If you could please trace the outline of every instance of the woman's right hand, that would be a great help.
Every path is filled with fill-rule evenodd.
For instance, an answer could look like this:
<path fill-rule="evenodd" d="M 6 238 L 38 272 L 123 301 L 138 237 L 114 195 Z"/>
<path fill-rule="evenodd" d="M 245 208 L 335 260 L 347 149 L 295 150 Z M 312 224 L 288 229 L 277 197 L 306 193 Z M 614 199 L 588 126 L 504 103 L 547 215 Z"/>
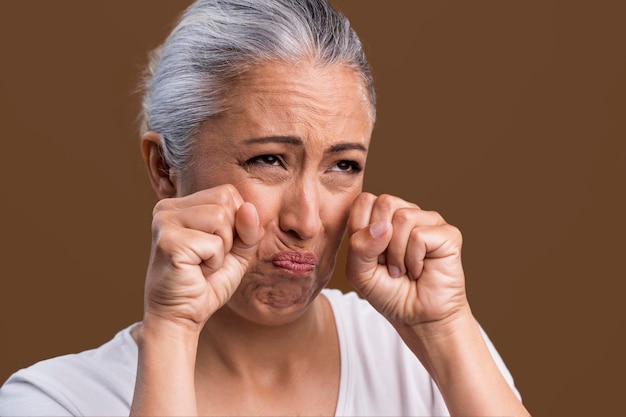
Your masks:
<path fill-rule="evenodd" d="M 211 315 L 228 301 L 239 285 L 256 251 L 264 230 L 259 224 L 258 212 L 253 204 L 245 202 L 235 187 L 231 185 L 222 185 L 183 197 L 164 199 L 158 202 L 153 211 L 151 256 L 147 272 L 145 294 L 145 319 L 150 318 L 170 321 L 199 331 Z"/>

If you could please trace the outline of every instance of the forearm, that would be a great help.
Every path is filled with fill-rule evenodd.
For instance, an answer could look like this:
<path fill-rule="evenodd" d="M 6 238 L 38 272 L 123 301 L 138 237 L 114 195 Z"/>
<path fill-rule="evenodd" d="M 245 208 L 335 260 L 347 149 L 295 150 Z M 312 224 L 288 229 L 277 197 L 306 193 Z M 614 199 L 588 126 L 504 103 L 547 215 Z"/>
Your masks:
<path fill-rule="evenodd" d="M 145 416 L 154 416 L 181 415 L 190 416 L 197 415 L 194 375 L 196 355 L 198 343 L 198 331 L 191 330 L 170 322 L 145 318 L 137 335 L 139 352 L 139 358 L 135 392 L 130 415 Z"/>
<path fill-rule="evenodd" d="M 495 363 L 478 325 L 468 307 L 467 310 L 444 323 L 430 324 L 423 326 L 407 327 L 395 326 L 409 347 L 417 356 L 424 365 L 438 386 L 452 416 L 529 416 L 528 412 L 518 399 Z"/>

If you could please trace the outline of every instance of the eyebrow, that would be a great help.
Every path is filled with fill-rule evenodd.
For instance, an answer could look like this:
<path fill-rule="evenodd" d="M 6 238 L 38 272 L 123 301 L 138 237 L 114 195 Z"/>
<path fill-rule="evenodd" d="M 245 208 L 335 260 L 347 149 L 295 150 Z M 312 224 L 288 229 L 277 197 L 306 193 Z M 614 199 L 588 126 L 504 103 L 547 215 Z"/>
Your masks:
<path fill-rule="evenodd" d="M 301 139 L 296 137 L 288 136 L 272 136 L 270 137 L 266 137 L 246 139 L 244 142 L 245 144 L 272 143 L 284 143 L 294 145 L 302 145 L 303 143 Z"/>
<path fill-rule="evenodd" d="M 283 143 L 293 145 L 302 146 L 303 142 L 300 138 L 291 136 L 273 136 L 269 137 L 253 138 L 242 141 L 246 144 Z M 359 143 L 340 143 L 330 146 L 324 153 L 335 153 L 350 150 L 359 150 L 367 153 L 367 148 L 363 145 Z"/>
<path fill-rule="evenodd" d="M 332 146 L 325 152 L 330 153 L 339 152 L 347 150 L 360 150 L 364 152 L 367 152 L 367 148 L 361 144 L 357 143 L 341 143 Z"/>

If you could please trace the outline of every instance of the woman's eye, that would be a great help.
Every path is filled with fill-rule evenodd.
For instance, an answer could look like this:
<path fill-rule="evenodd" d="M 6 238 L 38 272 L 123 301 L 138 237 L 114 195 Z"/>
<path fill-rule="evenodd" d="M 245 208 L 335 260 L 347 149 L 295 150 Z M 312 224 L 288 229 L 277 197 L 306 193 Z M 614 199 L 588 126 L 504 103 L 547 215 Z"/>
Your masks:
<path fill-rule="evenodd" d="M 331 166 L 331 171 L 345 172 L 350 173 L 356 174 L 362 171 L 360 164 L 354 161 L 346 160 L 342 160 L 335 163 L 335 165 Z"/>
<path fill-rule="evenodd" d="M 278 166 L 284 166 L 280 157 L 276 155 L 270 154 L 262 155 L 254 157 L 246 161 L 247 166 L 257 165 Z"/>

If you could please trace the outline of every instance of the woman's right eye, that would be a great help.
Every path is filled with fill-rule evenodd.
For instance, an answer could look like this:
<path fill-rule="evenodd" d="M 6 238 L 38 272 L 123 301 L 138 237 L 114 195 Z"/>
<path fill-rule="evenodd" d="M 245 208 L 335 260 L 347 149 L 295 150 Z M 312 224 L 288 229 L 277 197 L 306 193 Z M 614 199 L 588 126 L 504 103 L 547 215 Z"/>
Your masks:
<path fill-rule="evenodd" d="M 284 166 L 283 162 L 279 156 L 274 154 L 267 154 L 265 155 L 261 155 L 251 158 L 245 162 L 246 166 L 260 165 L 273 166 Z"/>

